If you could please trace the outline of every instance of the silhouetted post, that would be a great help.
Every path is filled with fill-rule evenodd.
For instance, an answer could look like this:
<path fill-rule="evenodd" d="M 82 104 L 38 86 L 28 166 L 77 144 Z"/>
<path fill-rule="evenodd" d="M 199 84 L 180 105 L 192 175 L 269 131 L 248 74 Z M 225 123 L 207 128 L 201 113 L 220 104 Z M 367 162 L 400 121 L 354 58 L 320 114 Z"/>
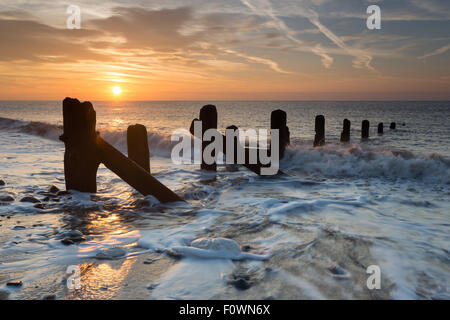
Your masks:
<path fill-rule="evenodd" d="M 361 137 L 364 138 L 362 139 L 369 138 L 369 132 L 370 124 L 368 120 L 364 120 L 363 122 L 362 120 Z"/>
<path fill-rule="evenodd" d="M 325 117 L 322 115 L 317 115 L 315 119 L 315 130 L 314 147 L 321 146 L 325 145 Z"/>
<path fill-rule="evenodd" d="M 66 98 L 63 102 L 63 117 L 64 133 L 58 138 L 65 143 L 64 168 L 66 187 L 67 190 L 76 190 L 82 192 L 89 192 L 94 193 L 97 191 L 96 184 L 96 176 L 100 160 L 96 146 L 96 113 L 91 103 L 87 102 L 80 103 L 78 99 Z"/>
<path fill-rule="evenodd" d="M 378 126 L 378 134 L 383 134 L 384 130 L 384 125 L 383 123 L 379 123 Z"/>
<path fill-rule="evenodd" d="M 290 144 L 290 133 L 288 127 L 286 126 L 287 122 L 287 115 L 285 111 L 279 109 L 271 112 L 271 130 L 276 129 L 280 130 L 279 131 L 279 159 L 281 160 L 284 156 L 286 145 Z"/>
<path fill-rule="evenodd" d="M 343 132 L 342 130 L 340 141 L 343 142 L 349 142 L 350 140 L 350 133 L 351 123 L 348 119 L 344 119 L 343 124 Z"/>
<path fill-rule="evenodd" d="M 391 130 L 395 130 L 396 128 L 396 123 L 395 122 L 391 122 L 390 127 Z"/>
<path fill-rule="evenodd" d="M 202 145 L 201 156 L 202 160 L 201 167 L 202 170 L 216 171 L 218 165 L 214 162 L 213 164 L 205 164 L 203 155 L 205 148 L 214 141 L 203 141 L 203 137 L 206 130 L 211 129 L 217 129 L 217 122 L 218 116 L 216 108 L 214 105 L 206 105 L 201 108 L 200 113 L 200 121 L 202 121 Z"/>
<path fill-rule="evenodd" d="M 150 173 L 150 154 L 149 150 L 148 141 L 147 131 L 145 126 L 140 124 L 136 124 L 134 125 L 130 125 L 127 130 L 127 139 L 128 157 L 135 162 L 145 170 Z"/>
<path fill-rule="evenodd" d="M 177 195 L 165 186 L 141 167 L 120 152 L 104 140 L 98 135 L 96 139 L 96 144 L 103 164 L 144 196 L 151 195 L 155 197 L 161 202 L 165 203 L 169 202 L 184 201 Z"/>
<path fill-rule="evenodd" d="M 64 133 L 59 138 L 64 142 L 66 147 L 64 161 L 64 167 L 66 183 L 66 188 L 83 192 L 96 192 L 96 174 L 100 162 L 145 196 L 148 195 L 153 195 L 161 202 L 165 202 L 184 201 L 147 172 L 147 171 L 124 155 L 102 139 L 95 129 L 96 123 L 96 114 L 90 102 L 81 103 L 76 99 L 66 98 L 63 102 L 63 113 Z"/>

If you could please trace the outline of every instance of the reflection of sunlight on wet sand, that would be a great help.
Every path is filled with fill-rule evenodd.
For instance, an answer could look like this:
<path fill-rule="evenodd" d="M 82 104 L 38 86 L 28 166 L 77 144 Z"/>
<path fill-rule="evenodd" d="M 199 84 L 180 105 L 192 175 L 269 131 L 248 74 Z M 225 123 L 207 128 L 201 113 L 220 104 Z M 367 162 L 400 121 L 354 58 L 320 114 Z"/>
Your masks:
<path fill-rule="evenodd" d="M 131 257 L 124 260 L 107 262 L 97 265 L 90 263 L 83 264 L 79 266 L 81 271 L 81 289 L 77 290 L 70 290 L 66 298 L 69 299 L 111 299 L 117 296 L 120 290 L 124 285 L 122 282 L 128 275 L 132 267 L 136 261 L 137 257 Z"/>

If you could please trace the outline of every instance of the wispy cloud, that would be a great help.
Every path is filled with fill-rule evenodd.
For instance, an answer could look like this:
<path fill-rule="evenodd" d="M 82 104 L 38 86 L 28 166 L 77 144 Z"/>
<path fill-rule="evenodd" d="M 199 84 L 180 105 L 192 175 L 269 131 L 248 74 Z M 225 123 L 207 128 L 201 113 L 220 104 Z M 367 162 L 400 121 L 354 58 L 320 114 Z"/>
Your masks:
<path fill-rule="evenodd" d="M 444 53 L 450 50 L 450 44 L 448 44 L 444 46 L 431 52 L 419 57 L 419 59 L 424 60 L 430 57 L 439 55 Z"/>

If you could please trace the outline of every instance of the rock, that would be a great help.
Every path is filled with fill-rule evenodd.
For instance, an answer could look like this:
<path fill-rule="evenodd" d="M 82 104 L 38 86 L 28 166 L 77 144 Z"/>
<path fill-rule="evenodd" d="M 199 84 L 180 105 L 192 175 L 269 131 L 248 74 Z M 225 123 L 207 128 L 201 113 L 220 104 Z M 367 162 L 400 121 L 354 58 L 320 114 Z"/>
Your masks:
<path fill-rule="evenodd" d="M 152 284 L 148 287 L 146 288 L 149 290 L 153 290 L 159 285 L 157 284 Z"/>
<path fill-rule="evenodd" d="M 12 202 L 16 200 L 11 196 L 7 195 L 8 196 L 4 196 L 0 197 L 0 201 L 3 202 Z"/>
<path fill-rule="evenodd" d="M 70 245 L 75 244 L 73 243 L 75 242 L 70 239 L 66 239 L 68 238 L 61 240 L 61 244 L 62 243 L 65 245 Z"/>
<path fill-rule="evenodd" d="M 4 180 L 0 180 L 0 186 L 4 186 L 5 185 L 5 181 Z"/>
<path fill-rule="evenodd" d="M 9 292 L 4 291 L 0 291 L 0 300 L 7 300 L 9 296 Z"/>
<path fill-rule="evenodd" d="M 53 194 L 57 194 L 60 190 L 60 189 L 53 185 L 48 189 L 48 193 L 49 192 Z"/>
<path fill-rule="evenodd" d="M 36 198 L 31 196 L 27 196 L 23 198 L 19 201 L 21 202 L 36 203 L 41 203 L 39 202 L 41 201 Z"/>
<path fill-rule="evenodd" d="M 67 195 L 71 194 L 67 191 L 60 191 L 56 193 L 56 196 L 61 196 Z"/>
<path fill-rule="evenodd" d="M 69 231 L 64 231 L 59 233 L 57 237 L 59 239 L 64 239 L 60 242 L 66 241 L 68 244 L 72 244 L 78 242 L 85 241 L 85 237 L 84 236 L 80 231 L 76 230 L 67 230 Z M 70 240 L 71 242 L 68 241 Z"/>
<path fill-rule="evenodd" d="M 45 208 L 44 204 L 40 203 L 38 203 L 34 205 L 34 208 L 42 209 L 46 209 Z"/>
<path fill-rule="evenodd" d="M 12 280 L 14 281 L 9 281 L 7 284 L 7 286 L 21 287 L 23 285 L 22 281 L 18 280 Z"/>
<path fill-rule="evenodd" d="M 125 256 L 127 252 L 124 248 L 120 247 L 113 247 L 100 251 L 96 256 L 97 259 L 115 259 L 120 258 Z"/>
<path fill-rule="evenodd" d="M 55 202 L 60 202 L 60 199 L 58 198 L 53 198 L 52 201 Z"/>
<path fill-rule="evenodd" d="M 48 202 L 50 201 L 50 198 L 48 196 L 46 197 L 41 201 Z"/>
<path fill-rule="evenodd" d="M 251 286 L 251 284 L 246 280 L 242 278 L 238 278 L 240 279 L 237 279 L 229 281 L 229 283 L 235 287 L 236 289 L 241 290 L 246 290 L 250 288 Z"/>
<path fill-rule="evenodd" d="M 50 294 L 45 296 L 41 299 L 44 300 L 56 300 L 56 295 L 54 294 Z"/>
<path fill-rule="evenodd" d="M 17 225 L 19 226 L 16 226 L 12 229 L 15 230 L 20 230 L 27 229 L 23 226 Z"/>

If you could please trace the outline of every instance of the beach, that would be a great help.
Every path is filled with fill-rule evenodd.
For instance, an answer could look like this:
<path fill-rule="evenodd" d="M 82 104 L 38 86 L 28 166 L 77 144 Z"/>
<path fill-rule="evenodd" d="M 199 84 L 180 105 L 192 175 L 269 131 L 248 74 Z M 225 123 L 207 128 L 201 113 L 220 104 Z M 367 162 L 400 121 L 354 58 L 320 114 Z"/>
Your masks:
<path fill-rule="evenodd" d="M 0 291 L 10 299 L 450 299 L 450 266 L 449 259 L 450 129 L 442 120 L 450 117 L 450 102 L 390 101 L 355 102 L 315 101 L 180 101 L 92 102 L 97 114 L 97 129 L 102 137 L 120 151 L 126 154 L 126 128 L 138 122 L 147 127 L 152 174 L 187 202 L 162 204 L 151 196 L 144 197 L 101 164 L 97 176 L 97 193 L 65 192 L 64 167 L 64 145 L 58 138 L 62 133 L 62 101 L 0 101 L 0 177 L 5 183 L 0 189 Z M 217 173 L 201 171 L 198 164 L 176 164 L 171 161 L 171 151 L 176 142 L 170 139 L 176 129 L 189 129 L 190 121 L 198 116 L 199 109 L 208 102 L 217 106 L 220 132 L 232 124 L 241 128 L 270 129 L 270 112 L 278 108 L 286 111 L 291 140 L 279 168 L 287 174 L 280 176 L 258 176 L 243 167 L 233 170 L 219 163 Z M 315 115 L 325 115 L 326 145 L 313 148 Z M 381 270 L 381 290 L 370 290 L 367 286 L 367 267 L 377 265 Z M 67 288 L 68 266 L 77 266 L 80 271 L 80 290 Z M 225 249 L 198 251 L 195 240 L 207 238 Z M 352 121 L 350 144 L 339 142 L 344 118 Z M 370 120 L 370 138 L 361 140 L 361 121 Z M 385 122 L 384 135 L 377 135 L 376 125 Z M 397 130 L 388 130 L 391 121 L 397 122 Z M 26 197 L 34 197 L 38 202 L 21 202 Z M 13 281 L 21 281 L 21 285 L 7 285 Z"/>

